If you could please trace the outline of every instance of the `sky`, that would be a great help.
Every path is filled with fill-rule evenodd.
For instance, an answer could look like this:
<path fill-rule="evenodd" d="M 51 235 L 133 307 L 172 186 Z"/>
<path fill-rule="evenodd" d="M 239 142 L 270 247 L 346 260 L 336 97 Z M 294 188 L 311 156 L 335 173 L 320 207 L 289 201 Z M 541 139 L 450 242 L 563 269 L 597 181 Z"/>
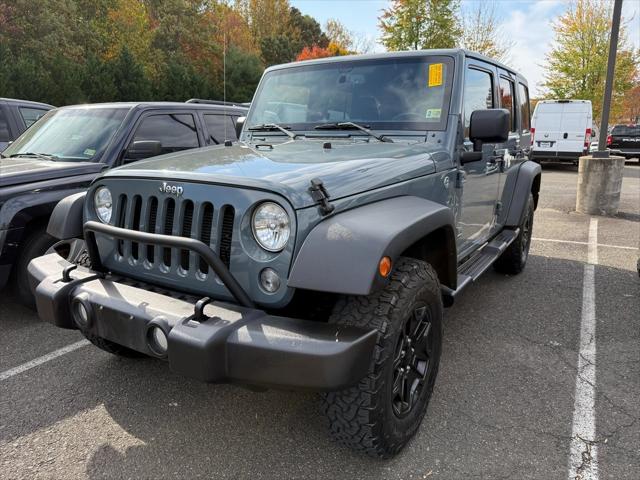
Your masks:
<path fill-rule="evenodd" d="M 544 63 L 546 54 L 550 51 L 553 45 L 553 32 L 551 23 L 567 9 L 569 2 L 560 0 L 515 1 L 505 0 L 497 0 L 497 5 L 504 36 L 512 40 L 514 44 L 510 64 L 527 78 L 533 98 L 541 92 L 541 84 L 544 80 Z M 375 43 L 375 51 L 385 51 L 384 47 L 377 42 L 379 38 L 378 19 L 382 10 L 390 5 L 391 1 L 371 0 L 290 0 L 290 3 L 304 13 L 312 16 L 323 25 L 330 18 L 337 18 L 351 31 Z M 623 18 L 628 21 L 628 39 L 640 49 L 640 0 L 623 0 Z M 476 0 L 462 0 L 462 9 L 471 8 Z"/>

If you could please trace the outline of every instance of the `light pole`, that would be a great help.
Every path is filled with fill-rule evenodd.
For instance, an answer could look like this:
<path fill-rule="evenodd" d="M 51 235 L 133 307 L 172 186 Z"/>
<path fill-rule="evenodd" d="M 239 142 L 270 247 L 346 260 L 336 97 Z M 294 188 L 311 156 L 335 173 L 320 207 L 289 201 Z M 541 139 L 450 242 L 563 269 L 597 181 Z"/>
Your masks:
<path fill-rule="evenodd" d="M 578 179 L 576 203 L 576 212 L 594 215 L 616 215 L 619 207 L 625 161 L 625 157 L 611 156 L 606 147 L 607 130 L 611 104 L 615 66 L 621 14 L 622 0 L 615 0 L 614 4 L 604 96 L 598 150 L 591 155 L 584 156 L 579 159 Z"/>
<path fill-rule="evenodd" d="M 615 67 L 622 5 L 622 0 L 615 0 L 614 5 L 610 40 L 608 61 L 601 122 L 601 126 L 599 136 L 598 151 L 593 153 L 593 158 L 609 158 L 609 152 L 606 148 L 606 142 L 612 95 Z"/>

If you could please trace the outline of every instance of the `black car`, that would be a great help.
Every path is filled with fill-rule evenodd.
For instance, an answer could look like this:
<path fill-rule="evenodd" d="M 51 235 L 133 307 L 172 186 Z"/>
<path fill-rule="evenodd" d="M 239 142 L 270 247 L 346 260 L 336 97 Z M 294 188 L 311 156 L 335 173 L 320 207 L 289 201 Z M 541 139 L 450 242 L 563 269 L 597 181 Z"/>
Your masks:
<path fill-rule="evenodd" d="M 237 118 L 246 114 L 247 108 L 221 103 L 189 103 L 150 102 L 146 103 L 118 103 L 71 106 L 50 111 L 36 124 L 22 135 L 1 154 L 0 163 L 0 289 L 5 285 L 13 271 L 19 298 L 29 305 L 33 301 L 26 276 L 26 267 L 30 260 L 45 253 L 54 244 L 54 239 L 45 233 L 49 217 L 57 202 L 68 195 L 85 190 L 101 171 L 165 153 L 219 144 L 237 139 L 235 126 Z"/>
<path fill-rule="evenodd" d="M 615 125 L 612 129 L 610 134 L 607 138 L 607 148 L 609 148 L 612 154 L 622 156 L 628 159 L 635 158 L 640 159 L 640 125 L 634 124 L 627 125 Z"/>
<path fill-rule="evenodd" d="M 14 140 L 39 119 L 46 114 L 46 112 L 56 107 L 42 103 L 16 99 L 0 98 L 0 152 L 4 150 L 10 142 Z"/>

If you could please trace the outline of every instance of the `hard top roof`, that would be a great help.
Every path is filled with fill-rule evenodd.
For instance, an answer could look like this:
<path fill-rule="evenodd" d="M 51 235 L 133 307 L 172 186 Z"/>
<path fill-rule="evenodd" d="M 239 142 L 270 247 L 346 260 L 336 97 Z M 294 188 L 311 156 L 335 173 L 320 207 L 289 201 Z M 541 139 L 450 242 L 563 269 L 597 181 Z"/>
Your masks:
<path fill-rule="evenodd" d="M 394 58 L 421 57 L 429 55 L 433 55 L 458 57 L 465 56 L 478 59 L 490 63 L 510 72 L 526 81 L 524 77 L 514 69 L 496 60 L 476 52 L 460 48 L 454 48 L 452 49 L 441 49 L 419 50 L 388 52 L 371 54 L 351 55 L 324 58 L 295 62 L 272 66 L 266 69 L 266 72 L 276 70 L 306 65 L 335 63 L 342 62 L 361 61 Z"/>

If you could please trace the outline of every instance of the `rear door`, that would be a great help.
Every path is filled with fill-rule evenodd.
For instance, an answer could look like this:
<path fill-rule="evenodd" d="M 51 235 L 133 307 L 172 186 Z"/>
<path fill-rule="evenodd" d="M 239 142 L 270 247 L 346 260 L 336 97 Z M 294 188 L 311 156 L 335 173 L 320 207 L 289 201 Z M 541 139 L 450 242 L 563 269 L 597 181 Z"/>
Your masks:
<path fill-rule="evenodd" d="M 558 143 L 557 152 L 584 152 L 586 130 L 591 128 L 591 120 L 589 112 L 587 110 L 588 104 L 583 102 L 571 102 L 567 103 L 560 103 L 562 110 L 560 126 L 558 134 Z"/>
<path fill-rule="evenodd" d="M 561 137 L 560 126 L 562 122 L 562 116 L 563 104 L 555 103 L 539 103 L 534 114 L 534 122 L 535 134 L 533 150 L 539 152 L 549 153 L 550 157 L 555 155 L 558 150 L 558 141 Z"/>

